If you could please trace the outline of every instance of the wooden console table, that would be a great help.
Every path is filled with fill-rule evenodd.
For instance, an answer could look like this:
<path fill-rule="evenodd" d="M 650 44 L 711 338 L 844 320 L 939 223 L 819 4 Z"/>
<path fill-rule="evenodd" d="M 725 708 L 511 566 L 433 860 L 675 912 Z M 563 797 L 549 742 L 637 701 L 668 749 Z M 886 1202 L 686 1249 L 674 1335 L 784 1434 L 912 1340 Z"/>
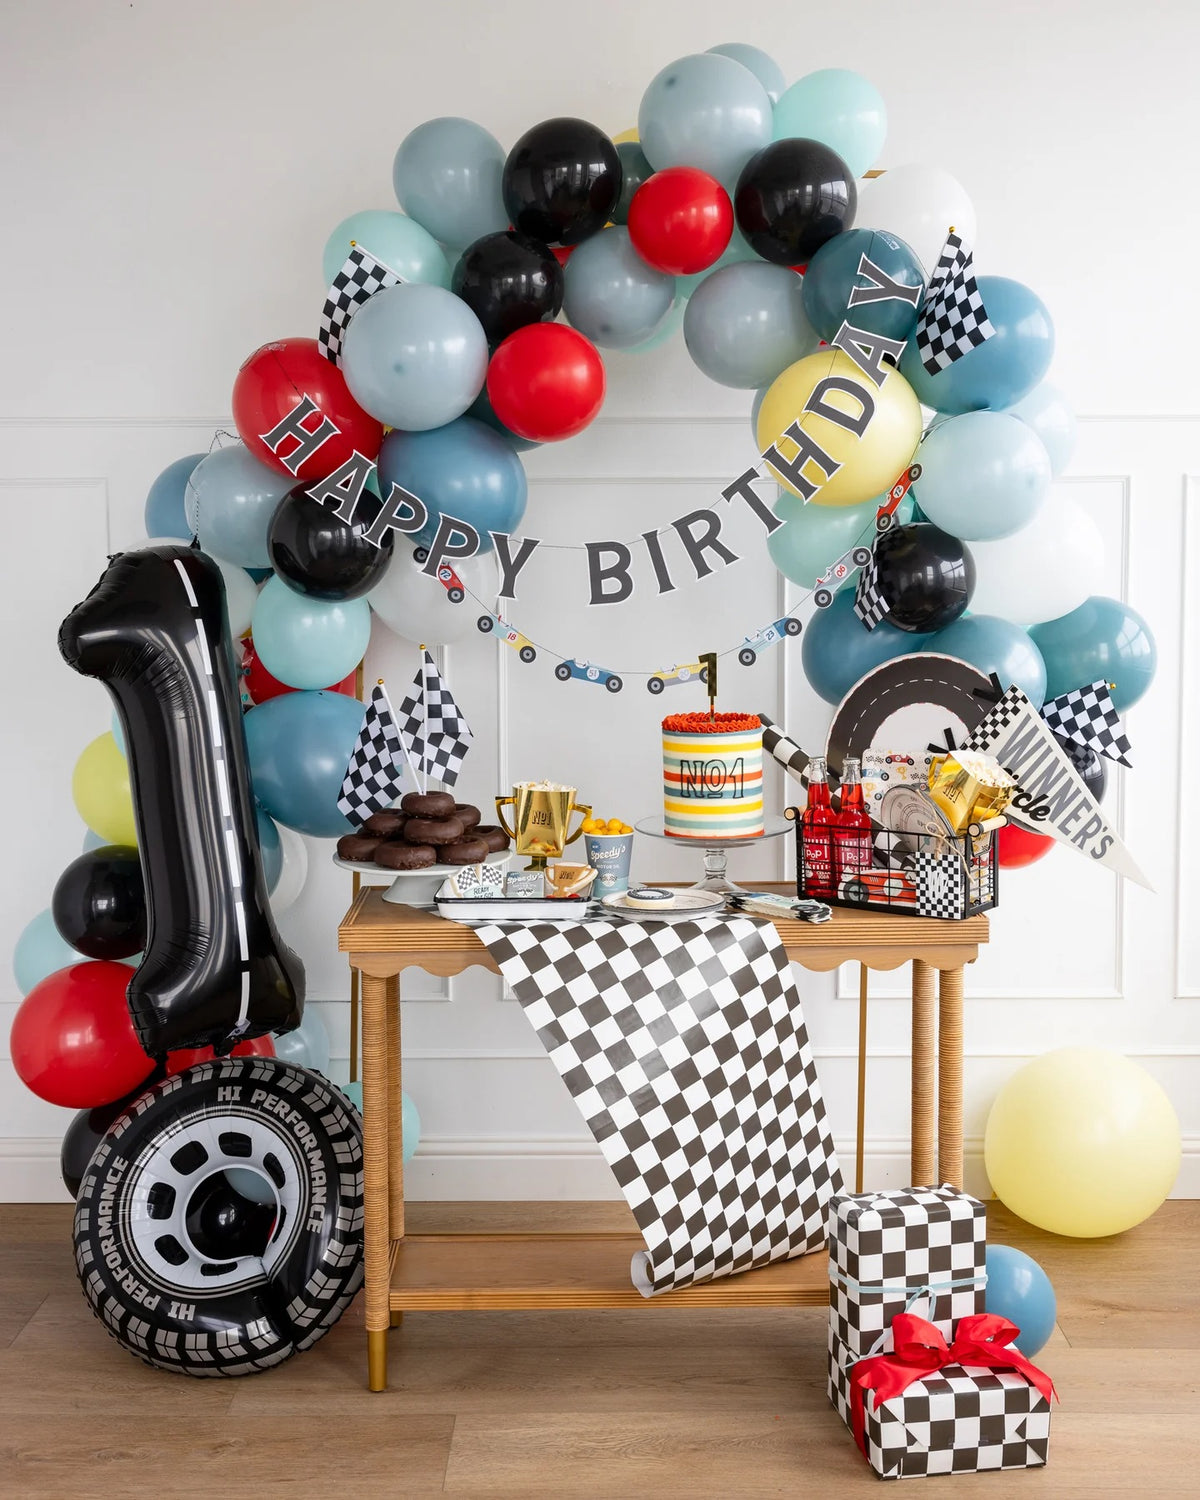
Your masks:
<path fill-rule="evenodd" d="M 361 976 L 364 1122 L 365 1292 L 369 1389 L 383 1391 L 387 1382 L 387 1332 L 407 1310 L 635 1308 L 825 1305 L 828 1297 L 825 1255 L 815 1254 L 644 1300 L 629 1280 L 630 1256 L 644 1244 L 636 1232 L 405 1235 L 401 1112 L 400 971 L 411 966 L 447 978 L 474 966 L 497 969 L 473 930 L 424 911 L 383 902 L 381 887 L 363 887 L 339 928 L 339 948 Z M 989 932 L 986 917 L 951 922 L 835 908 L 832 921 L 818 926 L 785 919 L 776 923 L 789 957 L 805 968 L 826 972 L 849 960 L 883 971 L 912 963 L 911 1182 L 962 1182 L 963 965 L 974 961 Z M 940 976 L 935 1026 L 934 971 Z"/>

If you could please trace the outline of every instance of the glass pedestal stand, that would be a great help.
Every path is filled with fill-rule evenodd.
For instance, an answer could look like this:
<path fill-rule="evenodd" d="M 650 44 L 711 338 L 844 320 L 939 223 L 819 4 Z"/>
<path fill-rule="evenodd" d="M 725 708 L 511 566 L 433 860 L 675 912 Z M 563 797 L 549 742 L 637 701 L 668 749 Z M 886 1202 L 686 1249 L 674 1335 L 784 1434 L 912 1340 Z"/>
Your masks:
<path fill-rule="evenodd" d="M 763 835 L 751 837 L 693 839 L 681 838 L 666 832 L 663 817 L 641 819 L 635 825 L 638 832 L 667 841 L 676 846 L 691 846 L 703 855 L 704 876 L 691 889 L 730 894 L 739 892 L 745 889 L 727 877 L 727 851 L 757 845 L 788 832 L 792 826 L 786 819 L 779 817 L 765 818 Z"/>

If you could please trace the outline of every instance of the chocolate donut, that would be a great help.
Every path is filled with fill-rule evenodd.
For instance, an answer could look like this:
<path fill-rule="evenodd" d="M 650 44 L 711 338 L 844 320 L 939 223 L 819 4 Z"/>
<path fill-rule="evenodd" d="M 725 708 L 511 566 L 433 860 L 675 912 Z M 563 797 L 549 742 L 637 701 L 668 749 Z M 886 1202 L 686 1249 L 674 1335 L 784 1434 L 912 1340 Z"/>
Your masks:
<path fill-rule="evenodd" d="M 471 804 L 461 803 L 455 803 L 453 815 L 459 818 L 463 825 L 465 832 L 473 829 L 480 823 L 481 817 L 480 809 Z"/>
<path fill-rule="evenodd" d="M 437 863 L 437 855 L 431 846 L 398 842 L 380 844 L 374 859 L 379 865 L 400 870 L 413 870 L 431 867 Z"/>
<path fill-rule="evenodd" d="M 354 862 L 371 862 L 381 841 L 379 837 L 365 836 L 361 834 L 348 834 L 339 839 L 337 845 L 337 854 L 339 858 Z"/>
<path fill-rule="evenodd" d="M 478 825 L 471 830 L 472 836 L 485 841 L 489 852 L 501 852 L 509 848 L 510 840 L 502 828 L 497 825 Z"/>
<path fill-rule="evenodd" d="M 455 843 L 463 837 L 464 830 L 461 822 L 457 817 L 435 818 L 411 817 L 408 822 L 404 832 L 404 839 L 413 844 L 425 844 L 440 846 Z"/>
<path fill-rule="evenodd" d="M 400 802 L 402 811 L 413 816 L 428 819 L 444 819 L 453 816 L 455 809 L 455 798 L 448 792 L 434 791 L 422 794 L 413 792 L 405 794 Z"/>
<path fill-rule="evenodd" d="M 408 818 L 407 814 L 398 811 L 386 810 L 371 815 L 362 826 L 365 833 L 388 839 L 400 837 Z"/>
<path fill-rule="evenodd" d="M 485 861 L 489 851 L 484 839 L 473 837 L 468 837 L 439 849 L 440 861 L 447 864 L 473 864 Z"/>

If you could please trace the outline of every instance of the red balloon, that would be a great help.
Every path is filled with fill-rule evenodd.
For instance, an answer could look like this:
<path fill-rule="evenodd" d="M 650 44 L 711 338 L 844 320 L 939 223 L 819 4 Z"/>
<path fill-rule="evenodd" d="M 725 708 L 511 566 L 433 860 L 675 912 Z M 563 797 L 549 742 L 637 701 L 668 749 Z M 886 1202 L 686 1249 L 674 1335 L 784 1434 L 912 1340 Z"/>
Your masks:
<path fill-rule="evenodd" d="M 166 1074 L 170 1076 L 200 1063 L 213 1060 L 216 1055 L 212 1047 L 168 1051 L 166 1059 Z M 276 1055 L 273 1039 L 269 1036 L 259 1036 L 234 1045 L 231 1055 L 235 1057 L 257 1056 L 272 1057 Z"/>
<path fill-rule="evenodd" d="M 373 460 L 378 454 L 382 438 L 382 426 L 353 400 L 340 369 L 324 357 L 315 338 L 288 338 L 263 345 L 243 363 L 235 380 L 232 403 L 235 426 L 248 449 L 261 461 L 280 473 L 292 472 L 260 438 L 289 415 L 306 395 L 319 409 L 304 422 L 306 430 L 315 430 L 326 417 L 339 429 L 298 466 L 296 477 L 301 480 L 323 479 L 351 457 L 355 450 Z M 289 457 L 298 444 L 288 437 L 279 447 L 284 457 Z"/>
<path fill-rule="evenodd" d="M 998 831 L 997 859 L 1000 866 L 1006 868 L 1019 868 L 1033 864 L 1045 856 L 1056 841 L 1052 836 L 1037 834 L 1010 822 Z"/>
<path fill-rule="evenodd" d="M 537 323 L 520 328 L 503 340 L 492 356 L 487 375 L 487 395 L 497 419 L 518 437 L 537 442 L 556 441 L 575 435 L 592 421 L 602 406 L 605 393 L 605 368 L 598 350 L 583 334 L 565 324 Z"/>
<path fill-rule="evenodd" d="M 568 260 L 576 247 L 572 245 L 566 246 L 553 246 L 549 247 L 551 252 L 558 262 L 560 266 L 565 267 Z"/>
<path fill-rule="evenodd" d="M 266 670 L 254 649 L 251 638 L 242 641 L 243 669 L 250 696 L 256 706 L 274 697 L 293 692 L 298 690 L 280 682 Z M 355 687 L 356 672 L 352 671 L 343 679 L 325 690 L 339 693 L 351 697 L 356 696 Z"/>
<path fill-rule="evenodd" d="M 628 227 L 631 240 L 640 257 L 653 268 L 672 275 L 690 275 L 711 267 L 728 247 L 734 226 L 734 211 L 728 193 L 714 177 L 692 166 L 674 166 L 652 174 L 633 195 L 628 214 Z"/>
<path fill-rule="evenodd" d="M 75 1109 L 92 1108 L 118 1100 L 144 1082 L 156 1066 L 137 1039 L 126 999 L 126 990 L 134 971 L 129 965 L 107 961 L 77 963 L 49 975 L 32 988 L 19 1007 L 12 1026 L 10 1042 L 11 1059 L 18 1076 L 35 1095 L 51 1103 Z"/>

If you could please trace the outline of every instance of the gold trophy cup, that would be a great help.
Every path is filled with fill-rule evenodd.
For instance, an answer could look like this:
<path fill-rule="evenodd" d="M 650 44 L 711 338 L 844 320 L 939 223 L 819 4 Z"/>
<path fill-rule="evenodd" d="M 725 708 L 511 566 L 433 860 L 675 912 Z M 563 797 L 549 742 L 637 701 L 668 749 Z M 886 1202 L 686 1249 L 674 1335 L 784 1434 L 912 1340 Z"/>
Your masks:
<path fill-rule="evenodd" d="M 568 845 L 581 835 L 583 820 L 591 816 L 592 807 L 575 802 L 575 789 L 534 782 L 514 783 L 512 796 L 496 797 L 495 803 L 500 824 L 513 840 L 518 853 L 531 859 L 526 869 L 544 871 L 549 859 L 560 855 Z M 572 812 L 581 813 L 580 823 L 573 833 L 567 833 Z M 503 809 L 510 805 L 514 810 L 512 827 L 506 822 Z"/>

